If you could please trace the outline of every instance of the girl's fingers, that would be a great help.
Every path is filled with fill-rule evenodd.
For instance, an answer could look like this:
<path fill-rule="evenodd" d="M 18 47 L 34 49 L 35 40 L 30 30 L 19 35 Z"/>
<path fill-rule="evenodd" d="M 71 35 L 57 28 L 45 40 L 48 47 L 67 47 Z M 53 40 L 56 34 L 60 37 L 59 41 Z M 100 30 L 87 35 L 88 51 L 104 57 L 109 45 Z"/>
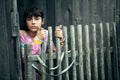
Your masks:
<path fill-rule="evenodd" d="M 61 25 L 60 24 L 58 28 L 61 29 L 64 27 Z"/>
<path fill-rule="evenodd" d="M 56 29 L 61 29 L 62 31 L 63 27 L 64 26 L 60 25 L 55 29 L 58 30 Z"/>
<path fill-rule="evenodd" d="M 47 35 L 46 30 L 44 29 L 42 30 L 40 30 L 38 31 L 36 37 L 37 35 L 40 39 L 44 39 Z"/>
<path fill-rule="evenodd" d="M 41 36 L 43 36 L 45 38 L 47 34 L 46 35 L 46 30 L 42 30 L 41 32 Z"/>
<path fill-rule="evenodd" d="M 62 38 L 63 38 L 63 35 L 62 30 L 56 30 L 55 33 L 55 37 Z"/>

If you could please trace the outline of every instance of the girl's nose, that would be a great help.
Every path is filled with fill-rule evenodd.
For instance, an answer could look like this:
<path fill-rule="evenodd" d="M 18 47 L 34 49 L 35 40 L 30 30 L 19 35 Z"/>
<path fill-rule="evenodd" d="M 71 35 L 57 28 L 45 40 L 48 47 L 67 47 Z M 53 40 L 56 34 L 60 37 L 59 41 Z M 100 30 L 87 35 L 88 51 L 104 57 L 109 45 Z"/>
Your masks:
<path fill-rule="evenodd" d="M 35 19 L 33 17 L 32 19 L 32 23 L 35 23 Z"/>

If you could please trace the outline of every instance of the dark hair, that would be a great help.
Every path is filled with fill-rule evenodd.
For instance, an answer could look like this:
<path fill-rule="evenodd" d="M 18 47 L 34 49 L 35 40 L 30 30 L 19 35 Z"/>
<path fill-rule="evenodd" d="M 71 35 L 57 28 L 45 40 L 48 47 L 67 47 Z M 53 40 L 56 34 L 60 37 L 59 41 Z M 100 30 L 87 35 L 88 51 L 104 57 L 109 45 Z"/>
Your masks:
<path fill-rule="evenodd" d="M 31 8 L 29 8 L 24 11 L 23 18 L 23 24 L 22 29 L 28 31 L 28 27 L 26 25 L 26 19 L 29 18 L 34 17 L 32 16 L 38 17 L 38 16 L 42 18 L 43 19 L 44 18 L 44 14 L 43 14 L 42 10 L 38 9 L 40 8 L 33 7 Z"/>

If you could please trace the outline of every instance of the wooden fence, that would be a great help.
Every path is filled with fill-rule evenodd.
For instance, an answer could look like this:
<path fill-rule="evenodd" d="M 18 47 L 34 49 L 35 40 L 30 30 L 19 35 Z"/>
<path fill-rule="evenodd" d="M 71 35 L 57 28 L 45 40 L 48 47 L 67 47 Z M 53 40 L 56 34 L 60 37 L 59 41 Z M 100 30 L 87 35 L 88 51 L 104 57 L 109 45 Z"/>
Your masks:
<path fill-rule="evenodd" d="M 118 77 L 117 53 L 116 31 L 116 27 L 115 23 L 99 23 L 101 24 L 79 25 L 75 25 L 77 26 L 71 25 L 68 30 L 66 26 L 63 27 L 63 29 L 65 40 L 65 44 L 64 42 L 63 50 L 61 50 L 60 45 L 60 40 L 58 39 L 56 39 L 56 50 L 57 48 L 56 54 L 53 54 L 52 49 L 52 27 L 48 27 L 48 34 L 49 38 L 48 43 L 49 52 L 47 54 L 44 50 L 44 46 L 47 44 L 45 43 L 43 43 L 42 50 L 42 54 L 40 55 L 31 55 L 31 46 L 29 45 L 25 45 L 25 75 L 25 80 L 35 80 L 36 76 L 36 73 L 39 73 L 41 75 L 41 79 L 39 80 L 119 80 Z"/>

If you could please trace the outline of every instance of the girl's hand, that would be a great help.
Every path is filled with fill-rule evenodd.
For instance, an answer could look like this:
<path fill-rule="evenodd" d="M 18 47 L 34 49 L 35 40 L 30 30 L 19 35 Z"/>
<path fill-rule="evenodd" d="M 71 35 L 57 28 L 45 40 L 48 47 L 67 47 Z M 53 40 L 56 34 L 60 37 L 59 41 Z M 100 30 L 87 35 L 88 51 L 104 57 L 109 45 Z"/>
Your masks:
<path fill-rule="evenodd" d="M 62 28 L 62 25 L 60 25 L 60 26 L 56 28 L 55 33 L 55 37 L 62 39 L 64 39 Z"/>
<path fill-rule="evenodd" d="M 44 40 L 44 39 L 47 35 L 46 30 L 44 29 L 42 29 L 38 31 L 36 36 L 40 39 L 43 40 Z"/>
<path fill-rule="evenodd" d="M 55 33 L 55 37 L 60 38 L 61 42 L 60 41 L 61 48 L 64 44 L 64 37 L 62 29 L 62 25 L 60 25 L 60 26 L 56 28 Z"/>

